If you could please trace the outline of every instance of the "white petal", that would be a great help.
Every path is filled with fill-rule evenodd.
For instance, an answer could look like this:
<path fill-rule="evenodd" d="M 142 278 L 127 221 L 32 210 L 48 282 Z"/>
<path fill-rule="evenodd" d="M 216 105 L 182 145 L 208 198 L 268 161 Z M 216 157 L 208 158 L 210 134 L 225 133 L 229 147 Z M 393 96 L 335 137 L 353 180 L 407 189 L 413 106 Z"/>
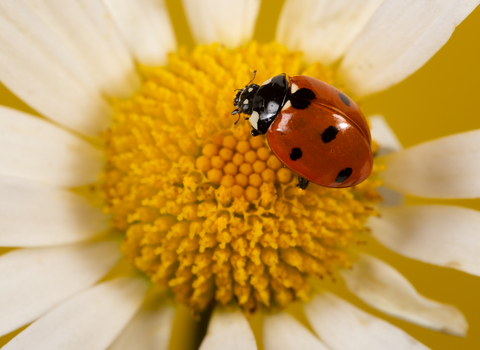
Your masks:
<path fill-rule="evenodd" d="M 394 208 L 381 208 L 381 218 L 371 218 L 368 223 L 374 237 L 381 243 L 390 249 L 404 256 L 432 264 L 457 269 L 480 277 L 480 212 L 471 209 L 454 206 L 432 205 L 419 205 Z"/>
<path fill-rule="evenodd" d="M 9 342 L 3 349 L 8 350 L 26 349 L 45 350 L 57 349 L 80 350 L 88 349 L 99 350 L 107 348 L 130 320 L 141 305 L 148 285 L 143 280 L 124 277 L 103 283 L 89 289 L 71 298 L 58 306 L 32 324 Z"/>
<path fill-rule="evenodd" d="M 476 198 L 480 197 L 480 151 L 480 129 L 449 136 L 423 143 L 400 152 L 386 156 L 386 170 L 380 174 L 384 185 L 400 192 L 421 197 L 440 198 Z"/>
<path fill-rule="evenodd" d="M 118 260 L 121 255 L 118 244 L 113 242 L 104 242 L 93 244 L 82 244 L 50 248 L 21 249 L 12 251 L 0 256 L 0 311 L 0 336 L 4 335 L 33 321 L 59 303 L 96 282 L 108 272 Z"/>
<path fill-rule="evenodd" d="M 373 115 L 368 118 L 369 124 L 371 128 L 372 139 L 379 145 L 379 149 L 375 156 L 381 156 L 401 150 L 403 147 L 383 116 L 379 115 Z M 381 186 L 376 189 L 378 193 L 382 196 L 383 200 L 380 204 L 389 206 L 396 205 L 402 205 L 405 201 L 404 195 L 391 189 Z"/>
<path fill-rule="evenodd" d="M 383 90 L 403 80 L 421 67 L 448 41 L 454 30 L 475 8 L 479 4 L 480 0 L 464 0 L 454 1 L 446 0 L 428 1 L 406 0 L 404 1 L 385 1 L 378 9 L 353 44 L 346 53 L 339 70 L 349 88 L 357 95 L 367 95 Z"/>
<path fill-rule="evenodd" d="M 195 40 L 197 44 L 209 44 L 214 42 L 218 42 L 232 48 L 246 43 L 252 37 L 260 5 L 260 0 L 244 0 L 240 1 L 230 0 L 206 0 L 202 1 L 194 0 L 182 0 L 184 9 Z"/>
<path fill-rule="evenodd" d="M 170 307 L 165 307 L 157 310 L 140 310 L 118 337 L 108 350 L 168 350 L 175 312 L 174 308 Z"/>
<path fill-rule="evenodd" d="M 33 11 L 22 1 L 10 0 L 0 1 L 0 67 L 0 79 L 8 88 L 36 111 L 55 121 L 79 132 L 93 136 L 108 125 L 111 110 L 105 99 L 101 97 L 100 91 L 74 55 L 55 34 L 53 30 Z"/>
<path fill-rule="evenodd" d="M 372 139 L 378 144 L 379 150 L 376 156 L 382 156 L 393 152 L 397 152 L 403 149 L 401 144 L 394 132 L 388 124 L 384 117 L 381 115 L 373 115 L 368 117 L 368 120 L 371 130 Z"/>
<path fill-rule="evenodd" d="M 220 311 L 213 314 L 209 324 L 207 333 L 199 349 L 200 350 L 222 350 L 226 349 L 233 350 L 256 350 L 257 348 L 253 333 L 244 315 L 239 311 L 232 312 Z"/>
<path fill-rule="evenodd" d="M 174 34 L 164 0 L 104 0 L 106 5 L 127 45 L 134 56 L 141 64 L 149 66 L 155 66 L 164 65 L 167 61 L 167 53 L 176 49 L 176 43 Z"/>
<path fill-rule="evenodd" d="M 382 201 L 380 203 L 381 205 L 388 206 L 395 206 L 404 205 L 405 201 L 405 196 L 402 194 L 386 187 L 381 186 L 376 188 L 376 190 L 381 197 L 382 197 Z"/>
<path fill-rule="evenodd" d="M 328 350 L 328 348 L 304 326 L 294 318 L 285 312 L 273 315 L 265 315 L 263 319 L 263 344 L 265 350 L 275 350 L 279 349 L 286 350 L 295 350 L 299 349 L 306 350 Z"/>
<path fill-rule="evenodd" d="M 85 141 L 44 120 L 10 108 L 0 106 L 0 165 L 0 175 L 36 180 L 58 186 L 74 187 L 95 182 L 102 169 L 103 164 L 102 153 Z"/>
<path fill-rule="evenodd" d="M 71 192 L 30 181 L 14 178 L 0 177 L 0 246 L 15 247 L 28 247 L 53 245 L 77 242 L 86 240 L 94 236 L 108 227 L 108 219 L 100 210 L 95 208 L 84 198 Z"/>
<path fill-rule="evenodd" d="M 276 40 L 290 49 L 304 52 L 305 58 L 308 62 L 318 61 L 325 65 L 329 65 L 338 60 L 352 43 L 384 0 L 369 0 L 365 1 L 347 0 L 338 0 L 334 1 L 324 0 L 287 0 L 281 12 L 276 36 Z"/>
<path fill-rule="evenodd" d="M 330 293 L 325 292 L 316 297 L 310 302 L 304 306 L 306 315 L 313 329 L 326 345 L 333 350 L 370 350 L 374 349 L 403 350 L 411 349 L 416 350 L 424 350 L 428 348 L 410 336 L 402 330 L 390 324 L 363 311 Z"/>
<path fill-rule="evenodd" d="M 42 19 L 58 37 L 68 50 L 74 54 L 80 64 L 106 95 L 126 97 L 132 93 L 139 86 L 139 82 L 131 56 L 124 44 L 110 16 L 102 2 L 97 0 L 79 0 L 61 1 L 53 3 L 49 0 L 24 0 Z M 143 40 L 139 36 L 138 40 Z"/>
<path fill-rule="evenodd" d="M 438 331 L 458 336 L 465 336 L 468 326 L 466 319 L 460 311 L 453 306 L 440 303 L 424 297 L 420 295 L 409 281 L 395 269 L 384 262 L 371 256 L 361 254 L 358 261 L 354 265 L 352 270 L 342 270 L 341 274 L 345 281 L 347 288 L 366 303 L 377 309 L 395 317 Z"/>

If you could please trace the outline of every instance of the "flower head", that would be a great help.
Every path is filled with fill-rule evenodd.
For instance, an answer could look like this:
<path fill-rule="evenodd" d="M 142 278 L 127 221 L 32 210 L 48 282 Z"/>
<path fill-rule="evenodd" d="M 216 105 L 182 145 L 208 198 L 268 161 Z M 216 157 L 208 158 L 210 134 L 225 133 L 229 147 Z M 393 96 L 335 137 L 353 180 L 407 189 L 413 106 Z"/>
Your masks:
<path fill-rule="evenodd" d="M 107 212 L 111 214 L 113 226 L 127 233 L 122 248 L 128 259 L 156 283 L 170 287 L 178 301 L 185 303 L 194 310 L 203 310 L 215 300 L 224 305 L 237 304 L 245 311 L 252 312 L 260 308 L 283 307 L 295 299 L 309 301 L 312 289 L 306 278 L 313 276 L 322 278 L 333 273 L 333 267 L 350 267 L 351 263 L 344 249 L 360 242 L 359 234 L 368 231 L 364 224 L 368 217 L 377 213 L 372 207 L 381 199 L 374 189 L 381 181 L 371 179 L 356 187 L 340 190 L 311 185 L 307 192 L 296 186 L 297 178 L 272 154 L 265 137 L 251 137 L 249 123 L 234 125 L 230 116 L 232 90 L 248 77 L 248 67 L 254 63 L 263 68 L 259 79 L 266 79 L 280 72 L 296 75 L 302 73 L 333 82 L 335 72 L 317 65 L 302 67 L 299 54 L 291 53 L 277 44 L 259 45 L 254 43 L 234 50 L 213 46 L 199 46 L 191 54 L 171 55 L 167 67 L 157 69 L 143 69 L 143 88 L 130 99 L 116 103 L 112 127 L 106 133 L 107 164 L 104 188 L 108 201 Z"/>

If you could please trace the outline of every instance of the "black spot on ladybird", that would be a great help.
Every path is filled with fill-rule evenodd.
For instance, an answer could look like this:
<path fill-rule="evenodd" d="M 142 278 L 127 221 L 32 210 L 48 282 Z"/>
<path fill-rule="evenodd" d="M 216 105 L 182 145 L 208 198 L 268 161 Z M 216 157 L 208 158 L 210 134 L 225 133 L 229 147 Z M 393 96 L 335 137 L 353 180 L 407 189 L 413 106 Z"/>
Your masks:
<path fill-rule="evenodd" d="M 328 143 L 335 139 L 337 134 L 340 131 L 334 126 L 330 126 L 324 130 L 321 136 L 322 140 L 324 143 Z"/>
<path fill-rule="evenodd" d="M 344 102 L 346 106 L 350 106 L 350 101 L 348 97 L 344 94 L 340 92 L 339 95 L 339 96 L 343 102 Z"/>
<path fill-rule="evenodd" d="M 301 109 L 301 110 L 305 109 L 311 104 L 309 100 L 296 98 L 291 98 L 291 104 L 293 108 L 297 109 Z"/>
<path fill-rule="evenodd" d="M 338 174 L 335 180 L 336 183 L 342 183 L 349 178 L 352 173 L 352 168 L 346 168 L 342 170 L 338 173 Z"/>
<path fill-rule="evenodd" d="M 302 88 L 298 90 L 293 94 L 292 93 L 292 97 L 297 98 L 310 100 L 315 98 L 315 95 L 313 91 L 307 88 Z"/>
<path fill-rule="evenodd" d="M 309 100 L 315 99 L 315 95 L 313 91 L 309 89 L 305 88 L 302 88 L 293 93 L 290 100 L 293 108 L 298 109 L 305 109 L 311 104 Z"/>
<path fill-rule="evenodd" d="M 302 152 L 300 148 L 293 148 L 290 155 L 290 159 L 293 161 L 295 161 L 301 158 L 302 156 Z"/>

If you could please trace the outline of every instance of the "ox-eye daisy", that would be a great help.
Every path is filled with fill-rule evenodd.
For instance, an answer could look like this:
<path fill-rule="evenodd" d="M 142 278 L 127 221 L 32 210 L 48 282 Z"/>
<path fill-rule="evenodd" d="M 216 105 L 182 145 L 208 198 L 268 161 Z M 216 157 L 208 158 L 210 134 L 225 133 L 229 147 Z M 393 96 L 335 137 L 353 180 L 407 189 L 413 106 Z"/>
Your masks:
<path fill-rule="evenodd" d="M 470 209 L 443 205 L 402 206 L 400 193 L 430 198 L 480 198 L 480 182 L 476 174 L 480 158 L 480 131 L 476 130 L 428 142 L 403 150 L 381 116 L 370 117 L 376 160 L 371 178 L 354 188 L 338 190 L 311 185 L 305 192 L 295 187 L 295 178 L 273 155 L 263 137 L 251 138 L 246 122 L 234 126 L 231 118 L 233 90 L 247 83 L 254 68 L 260 82 L 276 74 L 307 75 L 321 79 L 358 98 L 391 87 L 417 70 L 447 41 L 456 26 L 476 7 L 479 1 L 287 1 L 281 13 L 275 43 L 259 44 L 251 41 L 260 1 L 182 1 L 197 47 L 191 51 L 177 49 L 166 8 L 161 0 L 99 0 L 51 2 L 38 0 L 0 2 L 0 81 L 46 119 L 4 107 L 0 108 L 0 246 L 9 248 L 0 257 L 0 334 L 5 335 L 25 326 L 4 349 L 168 349 L 176 304 L 186 305 L 194 315 L 205 318 L 213 311 L 201 349 L 327 349 L 423 349 L 427 348 L 398 327 L 363 311 L 325 289 L 319 279 L 342 278 L 350 292 L 380 312 L 429 328 L 464 337 L 468 324 L 459 309 L 430 299 L 420 294 L 395 268 L 359 249 L 369 234 L 396 254 L 480 276 L 479 212 Z M 255 313 L 263 313 L 263 337 L 256 340 L 247 319 Z M 306 319 L 301 322 L 283 310 L 296 300 L 302 303 Z"/>

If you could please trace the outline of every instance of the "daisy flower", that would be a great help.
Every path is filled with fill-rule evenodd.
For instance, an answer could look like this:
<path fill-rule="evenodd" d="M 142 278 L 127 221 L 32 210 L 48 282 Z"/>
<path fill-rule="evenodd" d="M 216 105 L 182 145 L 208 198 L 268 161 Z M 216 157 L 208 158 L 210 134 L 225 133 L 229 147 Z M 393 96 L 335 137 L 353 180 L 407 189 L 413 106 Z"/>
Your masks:
<path fill-rule="evenodd" d="M 51 2 L 41 0 L 7 1 L 0 2 L 0 81 L 39 115 L 0 107 L 0 247 L 0 332 L 8 342 L 3 349 L 168 349 L 174 323 L 181 328 L 179 305 L 209 325 L 199 349 L 424 349 L 428 348 L 401 329 L 337 296 L 340 280 L 357 299 L 356 304 L 437 331 L 464 337 L 469 325 L 458 308 L 424 297 L 400 272 L 362 247 L 373 238 L 391 251 L 422 262 L 480 275 L 479 242 L 480 214 L 474 210 L 452 205 L 404 205 L 404 195 L 428 198 L 479 198 L 480 186 L 477 175 L 480 153 L 480 130 L 456 134 L 403 149 L 382 116 L 370 116 L 375 162 L 372 176 L 360 185 L 340 190 L 311 185 L 306 191 L 297 188 L 295 176 L 274 157 L 264 137 L 251 137 L 247 123 L 232 124 L 233 91 L 250 80 L 254 68 L 259 82 L 281 73 L 313 76 L 346 92 L 357 100 L 395 85 L 424 65 L 447 41 L 457 25 L 473 11 L 480 1 L 323 1 L 287 0 L 282 7 L 274 42 L 263 44 L 252 41 L 261 1 L 182 1 L 196 45 L 191 51 L 177 46 L 166 4 L 160 0 L 98 0 Z M 261 317 L 261 337 L 251 330 L 254 317 Z M 294 316 L 287 311 L 298 305 L 304 310 Z M 189 329 L 182 329 L 183 338 L 194 338 Z"/>

